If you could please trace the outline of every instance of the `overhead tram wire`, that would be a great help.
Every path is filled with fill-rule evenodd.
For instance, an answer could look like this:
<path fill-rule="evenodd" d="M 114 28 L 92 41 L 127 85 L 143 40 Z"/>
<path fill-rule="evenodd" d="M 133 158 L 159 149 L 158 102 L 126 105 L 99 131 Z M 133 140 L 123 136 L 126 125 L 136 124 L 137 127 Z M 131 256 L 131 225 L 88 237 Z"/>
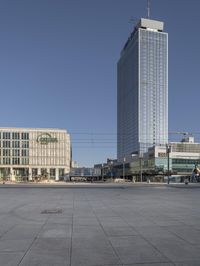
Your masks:
<path fill-rule="evenodd" d="M 72 137 L 72 143 L 74 148 L 79 148 L 77 147 L 84 148 L 116 148 L 117 143 L 119 143 L 125 139 L 129 138 L 131 137 L 126 134 L 121 134 L 121 141 L 120 141 L 116 139 L 117 133 L 105 132 L 99 132 L 95 133 L 87 132 L 77 132 L 77 131 L 70 134 L 86 135 L 88 137 L 82 138 L 76 138 Z M 169 138 L 168 142 L 176 142 L 181 140 L 179 138 L 177 141 L 177 136 L 181 135 L 185 137 L 190 136 L 196 136 L 196 140 L 200 140 L 199 139 L 200 132 L 183 132 L 171 131 L 173 132 L 169 132 Z M 151 142 L 153 140 L 150 138 L 146 140 Z M 105 138 L 106 136 L 108 137 L 113 136 L 113 138 Z M 173 134 L 176 137 L 172 138 Z M 162 137 L 162 134 L 159 135 Z M 110 146 L 108 145 L 111 144 Z M 114 144 L 116 145 L 111 145 Z"/>
<path fill-rule="evenodd" d="M 98 133 L 90 132 L 75 132 L 77 131 L 73 132 L 74 131 L 70 132 L 69 131 L 70 135 L 90 135 L 94 136 L 101 135 L 117 135 L 115 136 L 119 135 L 117 133 L 105 132 L 96 132 Z M 187 132 L 181 131 L 175 132 L 177 131 L 172 131 L 167 133 L 170 135 L 182 134 L 191 135 L 196 135 L 196 134 L 200 135 L 200 132 Z M 119 134 L 122 135 L 128 135 L 125 133 L 123 134 Z M 160 135 L 162 135 L 161 133 Z"/>

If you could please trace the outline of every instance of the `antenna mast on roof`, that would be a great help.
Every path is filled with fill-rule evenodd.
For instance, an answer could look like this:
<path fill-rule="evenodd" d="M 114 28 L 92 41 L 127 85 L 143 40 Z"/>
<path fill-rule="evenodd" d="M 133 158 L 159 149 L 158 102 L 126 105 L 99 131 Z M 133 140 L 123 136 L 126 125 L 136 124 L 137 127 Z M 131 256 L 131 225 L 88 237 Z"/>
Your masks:
<path fill-rule="evenodd" d="M 150 0 L 147 0 L 147 18 L 150 19 Z"/>

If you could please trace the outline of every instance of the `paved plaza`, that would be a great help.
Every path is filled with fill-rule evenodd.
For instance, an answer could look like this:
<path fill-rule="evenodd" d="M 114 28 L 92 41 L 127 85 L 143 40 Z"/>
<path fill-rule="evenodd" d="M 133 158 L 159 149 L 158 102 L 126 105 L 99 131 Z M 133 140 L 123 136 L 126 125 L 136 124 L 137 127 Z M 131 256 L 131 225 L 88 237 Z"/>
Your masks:
<path fill-rule="evenodd" d="M 194 185 L 136 185 L 132 184 L 128 185 L 98 185 L 48 186 L 17 185 L 0 185 L 0 266 L 22 266 L 35 265 L 48 266 L 52 265 L 81 266 L 114 266 L 121 265 L 166 266 L 170 265 L 185 266 L 200 265 L 200 188 Z"/>

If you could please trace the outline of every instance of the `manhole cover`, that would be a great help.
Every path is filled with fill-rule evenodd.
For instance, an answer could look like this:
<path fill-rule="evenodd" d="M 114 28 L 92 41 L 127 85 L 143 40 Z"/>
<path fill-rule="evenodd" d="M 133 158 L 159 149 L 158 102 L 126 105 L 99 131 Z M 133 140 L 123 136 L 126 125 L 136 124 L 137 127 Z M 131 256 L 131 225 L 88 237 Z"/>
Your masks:
<path fill-rule="evenodd" d="M 62 209 L 47 209 L 45 210 L 44 210 L 40 213 L 43 214 L 57 214 L 62 213 Z"/>

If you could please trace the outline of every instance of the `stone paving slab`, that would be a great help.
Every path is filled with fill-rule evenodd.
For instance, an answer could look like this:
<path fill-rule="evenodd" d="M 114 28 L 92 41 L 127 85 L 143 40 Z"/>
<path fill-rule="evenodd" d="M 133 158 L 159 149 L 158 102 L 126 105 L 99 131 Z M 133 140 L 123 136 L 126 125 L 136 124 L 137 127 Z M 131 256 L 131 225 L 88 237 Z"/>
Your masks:
<path fill-rule="evenodd" d="M 140 264 L 142 263 L 128 264 L 124 264 L 121 266 L 174 266 L 174 264 L 172 263 L 162 263 L 160 262 L 156 263 L 152 263 L 148 262 L 150 263 L 144 263 Z"/>
<path fill-rule="evenodd" d="M 173 226 L 167 227 L 168 230 L 182 239 L 186 242 L 187 242 L 194 245 L 200 245 L 200 230 L 197 229 L 190 226 L 184 226 L 180 225 L 178 226 Z"/>
<path fill-rule="evenodd" d="M 72 230 L 72 225 L 58 224 L 47 224 L 45 225 L 44 225 L 41 231 L 37 236 L 39 238 L 71 238 Z"/>
<path fill-rule="evenodd" d="M 20 252 L 0 252 L 0 265 L 5 266 L 14 266 L 19 265 L 20 262 L 23 257 L 24 253 Z"/>
<path fill-rule="evenodd" d="M 0 253 L 5 252 L 23 252 L 25 253 L 29 248 L 33 241 L 32 239 L 21 239 L 19 236 L 19 239 L 0 239 Z"/>
<path fill-rule="evenodd" d="M 191 260 L 187 262 L 183 262 L 175 263 L 175 266 L 199 266 L 199 264 L 200 266 L 199 261 L 193 261 Z"/>
<path fill-rule="evenodd" d="M 108 237 L 115 236 L 131 236 L 138 235 L 138 234 L 135 229 L 129 226 L 121 227 L 123 226 L 119 226 L 117 227 L 113 226 L 109 225 L 111 226 L 103 226 L 104 231 Z"/>
<path fill-rule="evenodd" d="M 195 266 L 200 265 L 200 206 L 199 201 L 200 187 L 190 186 L 190 188 L 178 185 L 135 185 L 107 185 L 83 186 L 79 184 L 77 189 L 75 184 L 72 188 L 57 186 L 53 187 L 45 186 L 39 187 L 28 185 L 18 187 L 0 186 L 0 265 L 17 266 L 47 265 L 86 266 L 129 266 L 133 265 L 154 266 Z M 62 210 L 57 214 L 55 210 Z"/>
<path fill-rule="evenodd" d="M 87 266 L 100 265 L 106 265 L 104 264 L 113 265 L 118 265 L 120 264 L 120 260 L 116 254 L 115 253 L 111 246 L 110 247 L 106 246 L 105 247 L 97 248 L 92 248 L 86 249 L 88 248 L 83 248 L 77 249 L 79 248 L 74 249 L 73 253 L 72 254 L 72 266 L 82 266 L 89 265 Z"/>
<path fill-rule="evenodd" d="M 15 226 L 6 233 L 0 238 L 0 240 L 9 240 L 30 239 L 34 239 L 36 235 L 40 232 L 41 228 L 41 225 L 28 225 L 30 224 L 22 225 L 18 224 Z"/>
<path fill-rule="evenodd" d="M 159 251 L 172 261 L 177 262 L 186 262 L 192 260 L 200 261 L 200 256 L 199 247 L 192 245 L 183 240 L 179 238 L 176 238 L 175 240 L 174 236 L 171 240 L 170 238 L 166 239 L 161 238 L 157 237 L 159 238 L 154 238 L 151 242 Z"/>
<path fill-rule="evenodd" d="M 22 266 L 69 266 L 69 258 L 66 258 L 66 255 L 53 253 L 48 252 L 44 253 L 36 251 L 32 251 L 32 252 L 27 253 L 25 257 L 24 257 L 22 261 L 19 265 Z M 15 266 L 17 265 L 19 264 L 15 264 Z"/>
<path fill-rule="evenodd" d="M 110 240 L 113 246 L 121 260 L 124 264 L 138 263 L 142 261 L 144 263 L 149 263 L 158 262 L 160 263 L 165 262 L 169 262 L 169 259 L 166 257 L 160 252 L 152 245 L 141 237 L 139 236 L 134 236 L 130 237 L 111 237 Z"/>

